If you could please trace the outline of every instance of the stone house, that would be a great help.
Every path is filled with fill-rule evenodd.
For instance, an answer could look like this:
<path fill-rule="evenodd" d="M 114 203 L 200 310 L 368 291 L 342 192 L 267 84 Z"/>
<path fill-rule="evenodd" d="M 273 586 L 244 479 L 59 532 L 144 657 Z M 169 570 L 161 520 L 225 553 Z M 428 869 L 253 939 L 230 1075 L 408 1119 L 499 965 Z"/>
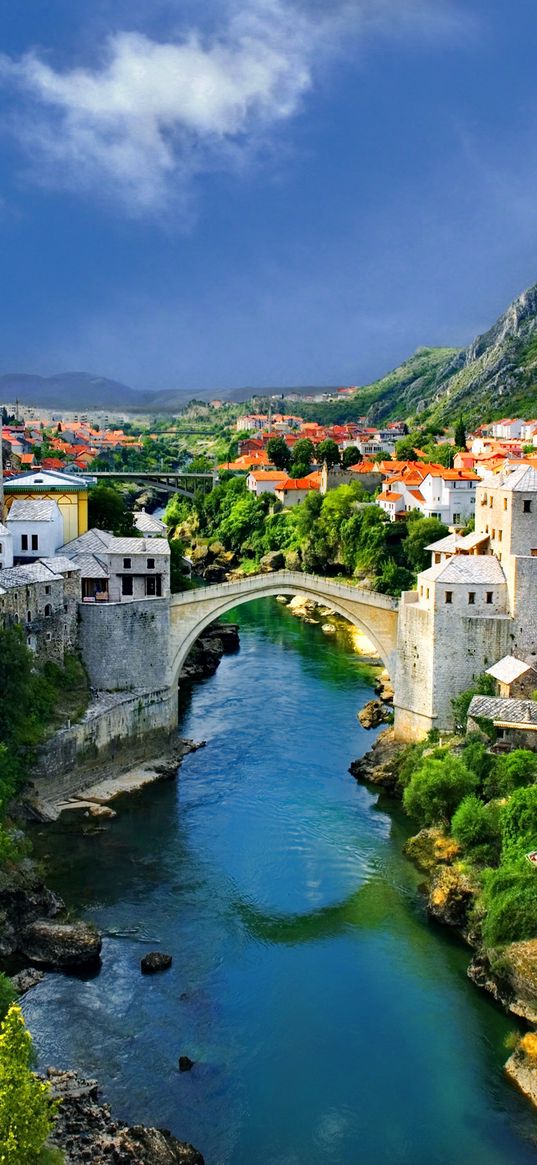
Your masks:
<path fill-rule="evenodd" d="M 170 547 L 167 539 L 158 537 L 144 538 L 126 538 L 114 536 L 104 531 L 93 529 L 62 547 L 61 553 L 79 566 L 81 575 L 82 601 L 113 602 L 124 602 L 139 599 L 168 597 L 170 593 Z"/>
<path fill-rule="evenodd" d="M 480 731 L 480 721 L 488 720 L 495 726 L 498 743 L 515 748 L 537 749 L 537 702 L 531 700 L 511 699 L 497 697 L 475 696 L 471 701 L 468 712 L 467 732 Z"/>
<path fill-rule="evenodd" d="M 75 565 L 71 561 L 53 558 L 44 562 L 35 562 L 2 571 L 0 585 L 0 626 L 6 627 L 18 624 L 23 628 L 28 646 L 42 657 L 61 663 L 66 651 L 72 651 L 76 645 L 78 604 L 80 599 L 80 575 Z"/>
<path fill-rule="evenodd" d="M 6 524 L 13 541 L 14 560 L 17 565 L 34 561 L 40 558 L 54 556 L 64 540 L 63 533 L 63 521 L 57 502 L 52 500 L 32 500 L 14 499 L 9 511 Z"/>
<path fill-rule="evenodd" d="M 505 657 L 487 670 L 487 674 L 493 677 L 496 682 L 497 694 L 500 698 L 513 699 L 530 699 L 537 688 L 537 671 L 533 665 L 510 655 Z"/>

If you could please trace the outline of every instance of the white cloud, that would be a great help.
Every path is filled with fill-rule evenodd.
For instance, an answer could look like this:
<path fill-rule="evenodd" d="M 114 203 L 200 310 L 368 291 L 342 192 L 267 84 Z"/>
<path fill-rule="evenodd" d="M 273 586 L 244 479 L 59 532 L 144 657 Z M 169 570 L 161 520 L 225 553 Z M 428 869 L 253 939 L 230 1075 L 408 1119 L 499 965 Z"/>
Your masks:
<path fill-rule="evenodd" d="M 17 135 L 31 162 L 32 178 L 54 186 L 85 190 L 118 202 L 132 214 L 161 210 L 172 202 L 187 208 L 194 176 L 214 167 L 235 165 L 271 130 L 297 112 L 314 79 L 315 70 L 337 49 L 349 49 L 349 38 L 370 32 L 450 35 L 463 19 L 447 0 L 335 0 L 330 8 L 315 0 L 229 0 L 224 18 L 209 32 L 189 30 L 158 41 L 142 31 L 121 31 L 108 36 L 96 65 L 61 70 L 53 68 L 41 54 L 30 52 L 18 60 L 0 57 L 0 80 L 23 100 L 16 122 Z"/>

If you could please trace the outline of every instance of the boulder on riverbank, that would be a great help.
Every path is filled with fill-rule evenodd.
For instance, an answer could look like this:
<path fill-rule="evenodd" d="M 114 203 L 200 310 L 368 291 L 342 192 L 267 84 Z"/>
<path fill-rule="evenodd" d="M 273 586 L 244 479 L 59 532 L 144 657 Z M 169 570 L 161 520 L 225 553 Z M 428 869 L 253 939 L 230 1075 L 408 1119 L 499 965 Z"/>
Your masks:
<path fill-rule="evenodd" d="M 440 866 L 433 877 L 430 887 L 427 903 L 427 910 L 430 917 L 441 924 L 456 928 L 459 932 L 465 935 L 468 927 L 468 916 L 475 899 L 477 889 L 466 874 L 450 866 Z"/>
<path fill-rule="evenodd" d="M 279 551 L 272 551 L 261 557 L 260 564 L 260 573 L 270 573 L 281 570 L 285 567 L 285 556 L 283 552 Z"/>
<path fill-rule="evenodd" d="M 56 918 L 66 907 L 60 897 L 47 888 L 37 873 L 32 861 L 26 859 L 11 870 L 3 869 L 0 873 L 0 957 L 5 958 L 20 950 L 20 937 L 25 928 L 38 919 Z"/>
<path fill-rule="evenodd" d="M 99 1086 L 95 1080 L 86 1080 L 74 1072 L 49 1069 L 46 1075 L 52 1086 L 52 1097 L 61 1100 L 58 1117 L 49 1143 L 65 1153 L 66 1165 L 204 1165 L 204 1157 L 191 1145 L 180 1141 L 167 1130 L 142 1126 L 126 1126 L 115 1120 L 108 1105 L 102 1102 Z"/>
<path fill-rule="evenodd" d="M 460 855 L 460 847 L 454 839 L 446 837 L 442 830 L 438 826 L 421 829 L 418 834 L 408 839 L 403 848 L 405 855 L 422 871 L 430 873 L 440 865 L 450 865 Z"/>
<path fill-rule="evenodd" d="M 61 923 L 49 920 L 37 920 L 23 930 L 19 938 L 18 948 L 30 961 L 39 965 L 59 969 L 80 969 L 99 965 L 102 942 L 100 934 L 90 925 L 82 922 L 70 923 Z"/>
<path fill-rule="evenodd" d="M 370 750 L 362 757 L 351 763 L 349 771 L 357 780 L 377 786 L 393 794 L 398 787 L 398 775 L 397 762 L 401 749 L 400 743 L 395 740 L 393 729 L 387 729 L 380 734 Z"/>
<path fill-rule="evenodd" d="M 529 1032 L 521 1039 L 517 1047 L 505 1065 L 505 1071 L 508 1077 L 533 1104 L 537 1107 L 537 1033 Z"/>
<path fill-rule="evenodd" d="M 496 1001 L 512 1014 L 532 1024 L 537 1024 L 537 938 L 510 944 L 499 952 L 480 950 L 474 957 L 468 969 L 468 976 L 476 985 L 488 991 Z"/>
<path fill-rule="evenodd" d="M 379 700 L 370 700 L 358 713 L 358 719 L 361 725 L 366 729 L 371 729 L 388 722 L 391 718 L 391 711 L 384 706 Z"/>
<path fill-rule="evenodd" d="M 235 653 L 240 648 L 239 629 L 237 624 L 225 624 L 215 623 L 208 627 L 194 644 L 186 660 L 181 673 L 181 679 L 195 681 L 206 678 L 215 674 L 223 655 Z"/>

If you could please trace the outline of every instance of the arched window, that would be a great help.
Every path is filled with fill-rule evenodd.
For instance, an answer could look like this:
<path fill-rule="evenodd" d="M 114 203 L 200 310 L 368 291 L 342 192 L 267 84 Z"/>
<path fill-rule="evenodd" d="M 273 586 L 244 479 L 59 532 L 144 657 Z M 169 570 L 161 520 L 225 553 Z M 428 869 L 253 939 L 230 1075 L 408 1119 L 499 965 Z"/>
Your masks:
<path fill-rule="evenodd" d="M 44 613 L 46 617 L 50 617 L 52 614 L 52 609 L 51 604 L 46 604 Z"/>

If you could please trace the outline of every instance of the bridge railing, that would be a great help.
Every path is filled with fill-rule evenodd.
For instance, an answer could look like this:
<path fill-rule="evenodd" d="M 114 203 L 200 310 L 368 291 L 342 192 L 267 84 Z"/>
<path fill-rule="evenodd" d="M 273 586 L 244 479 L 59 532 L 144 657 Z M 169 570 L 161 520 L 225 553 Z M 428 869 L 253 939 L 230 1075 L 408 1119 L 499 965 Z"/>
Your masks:
<path fill-rule="evenodd" d="M 398 600 L 374 591 L 364 590 L 353 585 L 312 574 L 283 570 L 251 575 L 239 580 L 207 585 L 198 589 L 171 596 L 172 607 L 206 601 L 209 597 L 240 595 L 250 592 L 254 594 L 270 588 L 272 592 L 279 590 L 284 591 L 303 592 L 309 590 L 319 592 L 318 598 L 333 596 L 396 612 L 399 606 Z"/>

